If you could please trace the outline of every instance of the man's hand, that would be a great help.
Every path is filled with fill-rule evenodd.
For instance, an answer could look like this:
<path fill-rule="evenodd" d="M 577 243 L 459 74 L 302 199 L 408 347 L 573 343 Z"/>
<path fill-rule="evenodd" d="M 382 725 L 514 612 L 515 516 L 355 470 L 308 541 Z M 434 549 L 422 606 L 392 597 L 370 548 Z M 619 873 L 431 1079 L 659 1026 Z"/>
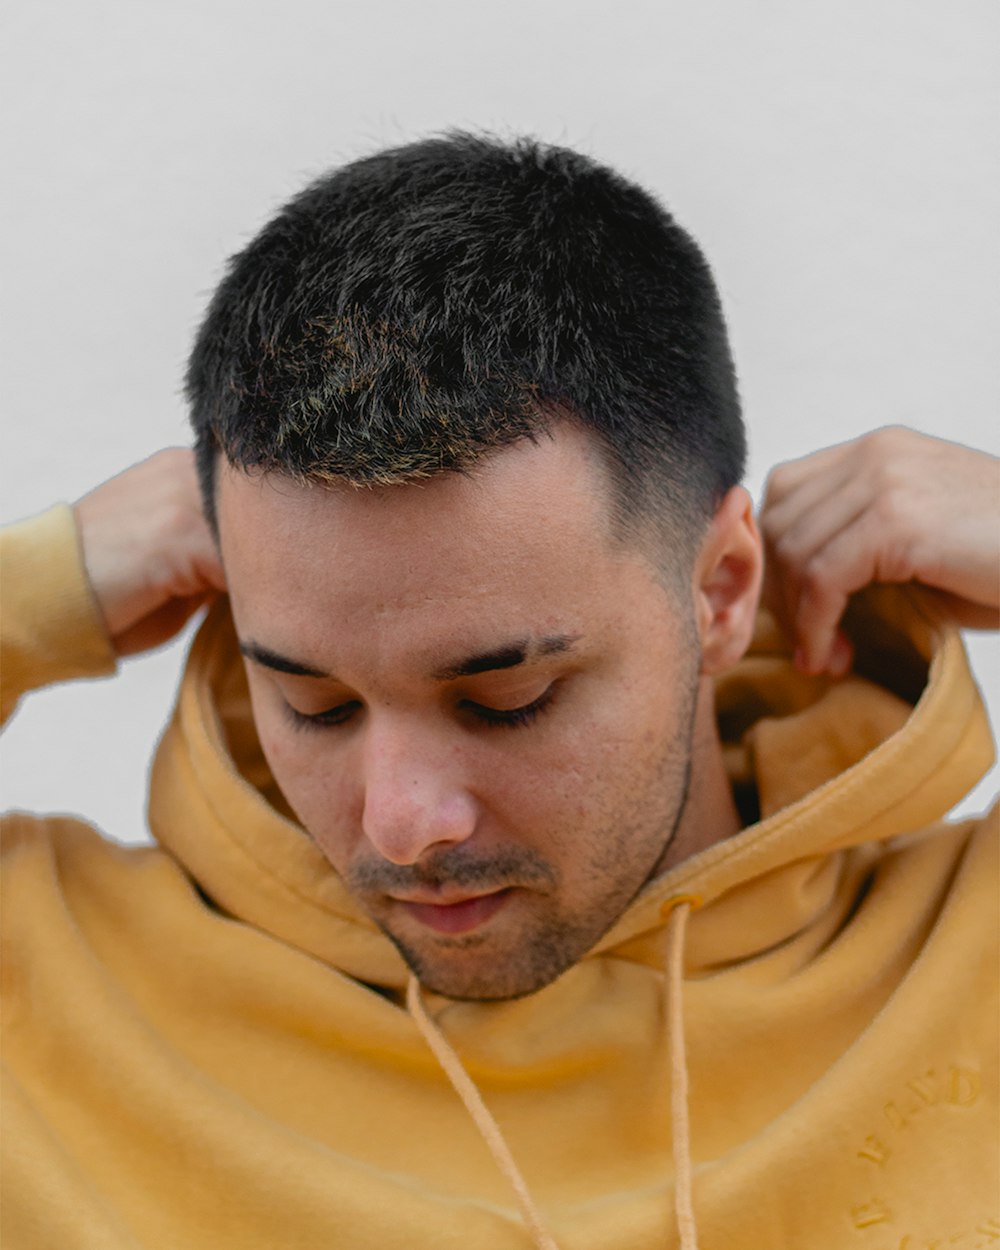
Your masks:
<path fill-rule="evenodd" d="M 843 674 L 852 662 L 851 646 L 838 629 L 849 596 L 872 582 L 919 582 L 938 592 L 938 598 L 958 624 L 975 628 L 996 628 L 1000 622 L 1000 462 L 990 455 L 901 428 L 887 428 L 775 468 L 768 481 L 760 520 L 767 553 L 765 600 L 780 618 L 796 649 L 796 663 L 804 672 Z"/>
<path fill-rule="evenodd" d="M 149 650 L 170 639 L 199 607 L 226 587 L 216 544 L 202 512 L 192 451 L 178 448 L 161 451 L 98 487 L 74 506 L 87 571 L 115 649 L 122 656 Z"/>

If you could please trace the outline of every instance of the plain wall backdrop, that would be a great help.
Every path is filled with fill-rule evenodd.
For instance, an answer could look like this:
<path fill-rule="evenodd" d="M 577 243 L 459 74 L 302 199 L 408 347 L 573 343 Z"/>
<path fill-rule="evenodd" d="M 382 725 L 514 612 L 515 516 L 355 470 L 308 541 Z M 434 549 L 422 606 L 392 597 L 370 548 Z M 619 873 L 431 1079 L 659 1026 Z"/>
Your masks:
<path fill-rule="evenodd" d="M 751 439 L 750 486 L 756 497 L 771 465 L 885 424 L 900 423 L 996 451 L 1000 388 L 995 356 L 1000 334 L 997 164 L 1000 9 L 993 0 L 505 0 L 501 5 L 459 0 L 171 0 L 13 0 L 2 30 L 4 212 L 2 306 L 4 377 L 3 519 L 13 519 L 80 495 L 127 464 L 188 437 L 179 386 L 191 337 L 226 257 L 244 244 L 282 202 L 318 172 L 376 148 L 455 126 L 534 135 L 580 148 L 613 165 L 657 194 L 702 243 L 717 274 L 731 329 Z M 146 766 L 173 699 L 184 642 L 154 656 L 128 662 L 115 680 L 52 689 L 23 704 L 3 742 L 3 806 L 81 812 L 122 841 L 143 838 Z M 997 715 L 998 642 L 983 635 L 970 639 L 974 665 Z M 996 772 L 963 807 L 979 811 L 996 787 Z"/>

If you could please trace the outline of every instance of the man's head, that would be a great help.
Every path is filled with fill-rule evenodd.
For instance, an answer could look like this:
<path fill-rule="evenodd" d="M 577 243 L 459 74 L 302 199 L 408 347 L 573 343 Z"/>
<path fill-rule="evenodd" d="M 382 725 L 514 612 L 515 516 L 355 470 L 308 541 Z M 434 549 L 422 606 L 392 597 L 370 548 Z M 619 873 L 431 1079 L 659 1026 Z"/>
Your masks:
<path fill-rule="evenodd" d="M 577 153 L 524 140 L 508 144 L 460 133 L 381 153 L 324 176 L 289 203 L 233 261 L 206 315 L 190 361 L 188 385 L 200 472 L 211 517 L 212 477 L 219 453 L 237 465 L 272 470 L 300 479 L 390 484 L 466 467 L 498 448 L 535 434 L 556 414 L 570 414 L 591 430 L 609 463 L 623 520 L 655 516 L 675 539 L 704 526 L 722 496 L 743 474 L 745 442 L 724 324 L 711 273 L 696 244 L 645 191 Z"/>
<path fill-rule="evenodd" d="M 729 489 L 742 469 L 743 439 L 721 317 L 709 274 L 695 246 L 645 194 L 571 152 L 457 137 L 386 153 L 330 176 L 297 198 L 236 261 L 213 302 L 192 359 L 189 381 L 204 486 L 216 518 L 260 739 L 279 785 L 310 834 L 428 987 L 459 997 L 506 997 L 536 990 L 570 966 L 610 927 L 646 881 L 725 826 L 728 800 L 713 737 L 709 675 L 732 662 L 747 644 L 759 574 L 759 548 L 744 491 Z"/>

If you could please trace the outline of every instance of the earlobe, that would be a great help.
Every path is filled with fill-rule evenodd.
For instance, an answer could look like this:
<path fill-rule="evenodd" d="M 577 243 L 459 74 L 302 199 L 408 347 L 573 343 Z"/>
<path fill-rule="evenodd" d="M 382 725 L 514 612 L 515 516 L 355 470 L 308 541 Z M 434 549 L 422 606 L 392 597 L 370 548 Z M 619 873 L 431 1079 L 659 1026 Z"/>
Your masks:
<path fill-rule="evenodd" d="M 693 588 L 702 657 L 702 674 L 708 676 L 725 671 L 742 657 L 751 640 L 758 606 L 763 564 L 762 546 L 749 494 L 743 487 L 735 486 L 723 498 L 710 525 L 695 563 Z"/>

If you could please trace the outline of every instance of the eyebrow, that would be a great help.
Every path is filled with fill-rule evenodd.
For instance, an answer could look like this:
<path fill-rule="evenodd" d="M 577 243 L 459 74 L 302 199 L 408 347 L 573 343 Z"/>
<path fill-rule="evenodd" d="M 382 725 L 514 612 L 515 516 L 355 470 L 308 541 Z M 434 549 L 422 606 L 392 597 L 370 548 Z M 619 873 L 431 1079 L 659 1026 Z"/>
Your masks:
<path fill-rule="evenodd" d="M 561 634 L 545 636 L 535 641 L 526 640 L 470 656 L 456 664 L 436 669 L 432 675 L 435 680 L 442 682 L 490 671 L 512 668 L 539 658 L 565 653 L 571 650 L 578 638 L 568 635 Z"/>
<path fill-rule="evenodd" d="M 317 678 L 328 678 L 333 676 L 313 666 L 301 663 L 284 656 L 252 640 L 240 641 L 239 648 L 242 654 L 259 664 L 279 672 L 297 676 Z"/>
<path fill-rule="evenodd" d="M 485 672 L 512 668 L 541 658 L 565 653 L 571 650 L 579 638 L 568 634 L 546 635 L 537 640 L 525 640 L 471 655 L 454 664 L 436 669 L 432 674 L 434 681 L 445 682 Z M 285 656 L 253 640 L 240 641 L 240 652 L 260 665 L 285 674 L 313 678 L 333 679 L 333 674 Z"/>

